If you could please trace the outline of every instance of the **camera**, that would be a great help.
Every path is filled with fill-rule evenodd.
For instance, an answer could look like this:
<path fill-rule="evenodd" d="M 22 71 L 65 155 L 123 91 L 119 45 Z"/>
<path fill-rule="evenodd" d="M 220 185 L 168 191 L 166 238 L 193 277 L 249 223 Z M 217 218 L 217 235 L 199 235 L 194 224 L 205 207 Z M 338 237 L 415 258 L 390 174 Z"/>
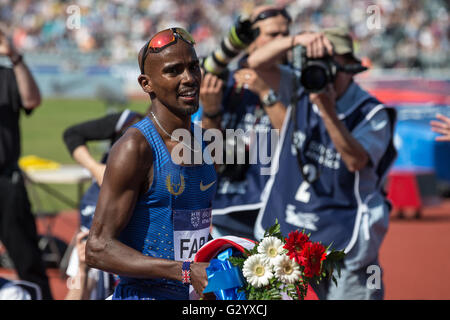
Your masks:
<path fill-rule="evenodd" d="M 336 75 L 337 71 L 337 66 L 329 55 L 321 58 L 317 58 L 315 59 L 307 57 L 306 52 L 306 48 L 302 46 L 301 55 L 301 72 L 300 81 L 306 92 L 319 92 L 323 90 L 327 85 L 333 81 Z"/>
<path fill-rule="evenodd" d="M 334 60 L 332 56 L 325 56 L 321 58 L 308 58 L 306 52 L 306 48 L 302 46 L 301 55 L 301 71 L 300 82 L 306 92 L 313 93 L 318 93 L 325 89 L 328 83 L 332 83 L 334 80 L 338 71 L 341 71 L 346 73 L 355 74 L 366 70 L 368 68 L 359 63 L 341 65 Z"/>
<path fill-rule="evenodd" d="M 252 28 L 252 23 L 247 15 L 240 15 L 237 19 L 234 25 L 229 30 L 226 36 L 222 40 L 219 47 L 210 54 L 201 60 L 201 65 L 206 73 L 211 73 L 222 78 L 224 77 L 224 74 L 230 61 L 247 48 L 250 43 L 254 41 L 259 34 L 259 28 Z"/>

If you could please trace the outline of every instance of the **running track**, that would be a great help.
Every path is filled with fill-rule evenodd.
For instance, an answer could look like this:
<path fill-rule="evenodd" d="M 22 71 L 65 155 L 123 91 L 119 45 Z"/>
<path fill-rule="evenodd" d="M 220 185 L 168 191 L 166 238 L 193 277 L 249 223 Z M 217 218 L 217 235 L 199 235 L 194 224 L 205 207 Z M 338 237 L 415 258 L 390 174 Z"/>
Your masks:
<path fill-rule="evenodd" d="M 446 200 L 439 207 L 429 207 L 424 209 L 422 218 L 418 221 L 412 218 L 398 219 L 394 214 L 391 218 L 390 227 L 380 253 L 380 262 L 383 268 L 386 291 L 385 298 L 390 300 L 419 299 L 450 299 L 450 200 Z M 68 211 L 59 213 L 54 222 L 53 235 L 69 243 L 78 225 L 78 216 L 76 211 Z M 55 299 L 63 299 L 67 291 L 66 280 L 62 279 L 57 269 L 48 269 L 52 291 Z M 0 269 L 0 275 L 9 278 L 15 278 L 14 270 Z M 45 221 L 37 220 L 39 234 L 43 233 Z"/>

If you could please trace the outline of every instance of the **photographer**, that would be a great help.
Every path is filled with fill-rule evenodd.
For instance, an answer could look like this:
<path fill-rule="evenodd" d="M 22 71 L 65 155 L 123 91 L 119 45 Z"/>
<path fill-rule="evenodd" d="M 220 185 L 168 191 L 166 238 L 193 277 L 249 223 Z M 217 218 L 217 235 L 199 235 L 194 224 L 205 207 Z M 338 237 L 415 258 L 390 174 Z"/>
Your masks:
<path fill-rule="evenodd" d="M 281 139 L 282 146 L 278 160 L 279 170 L 272 179 L 265 203 L 255 227 L 257 236 L 277 218 L 285 235 L 296 229 L 305 229 L 313 241 L 320 241 L 326 245 L 331 244 L 334 249 L 344 250 L 347 254 L 336 286 L 331 282 L 314 287 L 319 299 L 382 299 L 384 294 L 378 260 L 378 251 L 387 230 L 390 207 L 382 189 L 385 176 L 396 155 L 392 142 L 395 113 L 358 86 L 353 80 L 354 74 L 365 70 L 353 53 L 353 43 L 350 35 L 344 28 L 325 29 L 322 33 L 305 32 L 295 36 L 277 39 L 250 55 L 247 62 L 274 88 L 283 104 L 292 106 L 284 111 L 289 122 Z M 299 75 L 292 69 L 277 65 L 275 58 L 296 46 L 302 46 L 302 69 Z M 379 278 L 375 284 L 369 283 L 368 266 L 378 266 Z"/>
<path fill-rule="evenodd" d="M 213 201 L 213 237 L 230 234 L 250 238 L 254 237 L 254 224 L 261 205 L 261 193 L 269 177 L 263 170 L 270 168 L 270 163 L 266 164 L 259 161 L 250 163 L 249 159 L 255 156 L 254 152 L 260 144 L 270 146 L 267 155 L 271 156 L 271 129 L 281 129 L 283 118 L 279 116 L 284 107 L 278 100 L 274 99 L 269 86 L 258 76 L 254 70 L 245 67 L 246 56 L 272 40 L 289 34 L 289 24 L 291 20 L 285 9 L 274 6 L 265 5 L 255 8 L 249 20 L 237 24 L 237 31 L 223 41 L 217 54 L 213 53 L 205 62 L 204 67 L 208 72 L 204 76 L 200 92 L 200 96 L 203 109 L 202 122 L 205 129 L 213 128 L 222 130 L 231 129 L 237 130 L 242 129 L 246 134 L 241 141 L 231 141 L 226 138 L 224 154 L 234 149 L 236 155 L 245 151 L 245 164 L 238 164 L 236 160 L 233 164 L 227 163 L 219 167 L 218 174 L 218 186 L 216 195 Z M 230 43 L 247 43 L 246 54 L 239 62 L 238 70 L 232 70 L 226 78 L 222 71 L 231 58 L 236 55 L 237 49 L 230 48 Z M 224 56 L 220 50 L 229 53 L 225 63 L 219 61 Z M 287 60 L 284 56 L 277 60 L 281 63 Z M 235 33 L 242 39 L 232 38 Z"/>
<path fill-rule="evenodd" d="M 48 279 L 38 246 L 38 240 L 35 222 L 26 190 L 23 177 L 18 165 L 21 148 L 19 120 L 22 110 L 28 115 L 41 103 L 40 91 L 30 71 L 4 30 L 0 27 L 0 56 L 6 56 L 11 60 L 12 68 L 0 67 L 0 238 L 13 262 L 20 279 L 34 283 L 40 286 L 42 293 L 43 299 L 52 299 Z"/>

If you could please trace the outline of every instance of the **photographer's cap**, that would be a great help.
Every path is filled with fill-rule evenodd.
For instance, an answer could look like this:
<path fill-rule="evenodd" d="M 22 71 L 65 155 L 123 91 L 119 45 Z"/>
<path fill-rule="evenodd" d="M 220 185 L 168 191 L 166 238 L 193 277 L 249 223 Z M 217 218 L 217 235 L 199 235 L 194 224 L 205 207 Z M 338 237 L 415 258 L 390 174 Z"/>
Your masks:
<path fill-rule="evenodd" d="M 335 28 L 331 28 L 323 29 L 322 31 L 328 40 L 332 43 L 335 53 L 339 55 L 350 54 L 352 55 L 355 61 L 360 62 L 360 60 L 355 57 L 353 47 L 353 40 L 348 29 L 346 28 L 339 27 Z"/>

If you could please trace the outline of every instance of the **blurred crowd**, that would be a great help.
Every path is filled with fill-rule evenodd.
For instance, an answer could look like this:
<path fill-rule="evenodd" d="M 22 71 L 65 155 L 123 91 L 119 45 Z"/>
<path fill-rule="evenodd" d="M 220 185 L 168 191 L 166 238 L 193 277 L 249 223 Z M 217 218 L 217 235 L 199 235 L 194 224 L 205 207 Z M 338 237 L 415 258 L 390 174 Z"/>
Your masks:
<path fill-rule="evenodd" d="M 248 13 L 257 5 L 263 4 L 268 1 L 206 0 L 114 0 L 110 1 L 78 0 L 69 1 L 57 0 L 0 0 L 0 21 L 14 31 L 14 41 L 17 47 L 25 52 L 36 51 L 63 54 L 67 52 L 100 53 L 100 62 L 113 63 L 134 59 L 136 52 L 148 38 L 158 30 L 175 25 L 184 27 L 192 33 L 197 42 L 197 52 L 202 55 L 207 54 L 219 44 L 220 40 L 240 13 Z M 361 57 L 368 57 L 373 66 L 387 68 L 396 67 L 441 68 L 449 64 L 448 52 L 450 35 L 449 4 L 444 0 L 425 1 L 389 0 L 344 0 L 340 1 L 324 0 L 278 0 L 271 3 L 286 5 L 295 22 L 293 31 L 316 30 L 320 27 L 339 26 L 345 25 L 350 27 L 357 41 L 357 54 Z"/>

